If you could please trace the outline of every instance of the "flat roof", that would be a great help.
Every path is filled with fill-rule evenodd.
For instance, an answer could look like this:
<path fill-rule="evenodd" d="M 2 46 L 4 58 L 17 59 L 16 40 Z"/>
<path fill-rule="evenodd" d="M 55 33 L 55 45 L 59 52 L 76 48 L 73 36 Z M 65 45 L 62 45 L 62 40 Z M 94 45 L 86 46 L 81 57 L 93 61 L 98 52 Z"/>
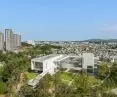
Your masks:
<path fill-rule="evenodd" d="M 63 59 L 69 56 L 67 55 L 63 55 L 63 56 L 56 59 L 56 61 L 62 60 Z"/>
<path fill-rule="evenodd" d="M 55 60 L 56 61 L 62 61 L 67 59 L 68 58 L 72 58 L 76 59 L 83 58 L 81 56 L 71 55 L 63 55 L 63 56 Z"/>
<path fill-rule="evenodd" d="M 46 61 L 44 60 L 50 59 L 59 55 L 55 54 L 52 54 L 50 55 L 44 56 L 37 58 L 35 58 L 31 59 L 36 61 L 37 60 L 41 62 Z"/>
<path fill-rule="evenodd" d="M 83 57 L 84 56 L 79 55 L 81 56 L 73 55 L 69 55 L 57 54 L 53 54 L 49 55 L 36 58 L 31 59 L 34 61 L 44 62 L 43 61 L 53 58 L 57 56 L 60 56 L 59 58 L 58 58 L 54 61 L 60 61 L 64 60 L 68 58 L 74 58 L 74 60 L 76 60 Z M 61 56 L 59 55 L 63 55 Z"/>

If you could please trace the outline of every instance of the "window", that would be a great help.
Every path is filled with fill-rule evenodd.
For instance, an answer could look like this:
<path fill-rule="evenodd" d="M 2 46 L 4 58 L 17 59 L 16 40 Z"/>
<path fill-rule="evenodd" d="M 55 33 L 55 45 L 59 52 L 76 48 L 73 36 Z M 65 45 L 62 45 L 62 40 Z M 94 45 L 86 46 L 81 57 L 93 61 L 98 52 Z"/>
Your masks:
<path fill-rule="evenodd" d="M 92 69 L 94 67 L 92 66 L 87 66 L 87 68 Z"/>
<path fill-rule="evenodd" d="M 94 68 L 94 74 L 97 75 L 98 75 L 99 71 L 99 69 L 98 68 Z"/>
<path fill-rule="evenodd" d="M 38 68 L 42 69 L 43 67 L 43 63 L 41 62 L 35 62 L 35 68 Z"/>
<path fill-rule="evenodd" d="M 97 64 L 94 64 L 95 67 L 97 67 Z"/>
<path fill-rule="evenodd" d="M 87 66 L 87 72 L 89 73 L 93 73 L 93 66 Z"/>

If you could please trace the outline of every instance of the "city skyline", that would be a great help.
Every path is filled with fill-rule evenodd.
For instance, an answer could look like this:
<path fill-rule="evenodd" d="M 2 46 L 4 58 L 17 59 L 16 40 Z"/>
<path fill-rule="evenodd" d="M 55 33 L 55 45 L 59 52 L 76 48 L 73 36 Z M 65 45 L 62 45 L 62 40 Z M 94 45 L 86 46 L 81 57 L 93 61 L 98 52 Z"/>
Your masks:
<path fill-rule="evenodd" d="M 23 37 L 22 41 L 31 40 L 85 40 L 94 38 L 105 39 L 116 39 L 117 37 L 117 18 L 116 20 L 117 14 L 116 15 L 117 6 L 117 1 L 113 0 L 113 2 L 110 0 L 100 0 L 96 1 L 90 0 L 84 0 L 80 1 L 76 0 L 61 0 L 57 1 L 53 0 L 42 0 L 44 1 L 35 0 L 31 1 L 27 0 L 22 0 L 18 1 L 14 0 L 11 1 L 5 0 L 0 3 L 1 18 L 0 19 L 0 30 L 8 28 L 12 28 L 15 32 L 19 32 Z"/>
<path fill-rule="evenodd" d="M 2 32 L 0 32 L 0 50 L 5 51 L 13 51 L 18 50 L 21 46 L 21 35 L 14 33 L 12 29 L 5 29 L 4 33 Z"/>

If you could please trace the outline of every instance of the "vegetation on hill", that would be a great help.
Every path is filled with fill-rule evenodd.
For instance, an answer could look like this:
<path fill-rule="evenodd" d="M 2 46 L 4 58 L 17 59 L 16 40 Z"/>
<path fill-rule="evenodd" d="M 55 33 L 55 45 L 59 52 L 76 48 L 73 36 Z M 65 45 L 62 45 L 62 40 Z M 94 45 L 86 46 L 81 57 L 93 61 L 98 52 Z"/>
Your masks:
<path fill-rule="evenodd" d="M 0 52 L 0 62 L 4 63 L 3 67 L 0 67 L 0 94 L 6 94 L 7 97 L 17 97 L 17 89 L 19 84 L 21 80 L 21 75 L 22 73 L 26 75 L 24 78 L 26 80 L 24 80 L 19 93 L 21 97 L 116 97 L 115 94 L 110 93 L 109 91 L 112 89 L 117 87 L 117 64 L 103 63 L 100 67 L 98 76 L 93 76 L 86 73 L 81 72 L 77 72 L 73 73 L 73 72 L 68 73 L 63 71 L 60 71 L 53 75 L 48 74 L 43 77 L 37 87 L 34 89 L 31 87 L 27 85 L 27 81 L 37 76 L 36 75 L 36 74 L 30 71 L 30 59 L 39 55 L 45 55 L 50 54 L 52 53 L 52 49 L 61 49 L 61 47 L 57 46 L 49 45 L 45 45 L 41 46 L 39 45 L 34 47 L 28 48 L 26 48 L 26 50 L 17 54 L 10 52 L 3 54 L 4 53 Z"/>
<path fill-rule="evenodd" d="M 22 52 L 21 52 L 17 54 L 12 52 L 2 53 L 4 52 L 0 51 L 0 62 L 3 63 L 3 67 L 0 67 L 0 94 L 5 94 L 3 93 L 7 94 L 8 97 L 11 97 L 16 94 L 17 87 L 20 82 L 20 77 L 21 73 L 25 73 L 26 75 L 26 80 L 36 77 L 37 76 L 33 73 L 28 71 L 30 71 L 30 65 L 31 67 L 30 61 L 31 61 L 29 56 L 34 57 L 32 56 L 36 57 L 38 55 L 45 54 L 49 54 L 51 53 L 51 49 L 53 48 L 57 48 L 59 47 L 48 45 L 44 45 L 46 46 L 39 46 L 28 48 Z M 23 47 L 25 46 L 30 47 L 30 45 L 24 44 Z"/>
<path fill-rule="evenodd" d="M 116 97 L 115 94 L 113 94 L 109 92 L 108 93 L 108 88 L 110 87 L 106 86 L 105 87 L 105 83 L 101 83 L 101 80 L 93 76 L 89 75 L 86 73 L 80 73 L 70 74 L 70 75 L 65 72 L 57 72 L 56 74 L 52 76 L 48 74 L 43 78 L 35 89 L 31 88 L 32 87 L 25 85 L 27 86 L 22 87 L 22 91 L 21 91 L 24 96 L 27 97 Z M 68 76 L 72 78 L 72 81 L 70 78 L 69 83 L 63 80 L 66 79 L 66 76 L 64 75 L 64 78 L 63 75 L 64 74 L 66 74 Z M 107 81 L 107 85 L 108 84 L 114 85 L 113 84 Z M 109 77 L 108 79 L 110 79 Z M 111 87 L 110 88 L 111 90 Z"/>

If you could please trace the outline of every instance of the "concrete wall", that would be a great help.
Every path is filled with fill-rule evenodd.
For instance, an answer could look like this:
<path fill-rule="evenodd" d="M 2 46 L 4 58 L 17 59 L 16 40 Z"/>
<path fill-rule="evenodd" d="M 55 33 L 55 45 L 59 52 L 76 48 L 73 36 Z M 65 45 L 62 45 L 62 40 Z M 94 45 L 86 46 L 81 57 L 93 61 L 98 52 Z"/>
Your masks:
<path fill-rule="evenodd" d="M 92 53 L 83 53 L 83 67 L 82 65 L 83 69 L 87 69 L 87 66 L 93 66 L 94 68 L 94 54 Z"/>
<path fill-rule="evenodd" d="M 69 68 L 74 68 L 74 65 L 72 64 L 60 64 L 60 67 L 62 68 L 71 69 Z"/>
<path fill-rule="evenodd" d="M 56 68 L 57 68 L 57 66 L 54 61 L 59 58 L 63 56 L 62 55 L 58 55 L 58 56 L 48 59 L 43 62 L 43 72 L 44 72 L 48 71 L 50 73 L 54 73 Z"/>
<path fill-rule="evenodd" d="M 57 55 L 59 56 L 56 56 L 52 58 L 47 59 L 42 61 L 43 65 L 43 72 L 45 72 L 54 73 L 54 72 L 57 67 L 57 66 L 54 61 L 59 58 L 63 56 L 61 55 Z M 38 70 L 38 68 L 35 68 L 35 62 L 40 62 L 40 60 L 38 60 L 32 59 L 31 62 L 31 70 Z"/>

